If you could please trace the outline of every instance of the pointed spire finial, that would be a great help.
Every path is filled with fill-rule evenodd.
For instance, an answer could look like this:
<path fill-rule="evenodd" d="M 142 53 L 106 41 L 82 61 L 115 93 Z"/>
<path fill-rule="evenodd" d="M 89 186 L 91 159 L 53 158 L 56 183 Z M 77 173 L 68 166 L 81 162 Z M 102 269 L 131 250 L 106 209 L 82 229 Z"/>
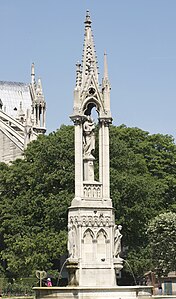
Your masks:
<path fill-rule="evenodd" d="M 108 69 L 107 58 L 107 54 L 105 50 L 104 55 L 104 79 L 108 79 Z"/>
<path fill-rule="evenodd" d="M 35 67 L 34 63 L 32 63 L 31 68 L 31 83 L 34 84 L 35 82 Z"/>
<path fill-rule="evenodd" d="M 82 86 L 84 89 L 84 85 L 90 75 L 90 74 L 94 74 L 95 80 L 98 84 L 98 70 L 96 56 L 95 48 L 94 44 L 92 31 L 91 24 L 90 14 L 88 10 L 87 11 L 86 13 L 85 26 L 84 42 L 83 49 L 82 69 L 81 75 L 82 79 Z"/>
<path fill-rule="evenodd" d="M 85 26 L 86 28 L 91 27 L 91 22 L 89 10 L 87 10 L 86 14 L 86 18 L 84 24 L 85 22 Z"/>

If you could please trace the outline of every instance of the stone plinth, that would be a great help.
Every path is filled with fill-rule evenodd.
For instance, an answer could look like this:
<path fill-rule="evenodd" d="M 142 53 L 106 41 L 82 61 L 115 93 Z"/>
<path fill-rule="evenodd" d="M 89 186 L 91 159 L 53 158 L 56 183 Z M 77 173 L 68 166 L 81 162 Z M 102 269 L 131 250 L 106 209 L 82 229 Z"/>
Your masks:
<path fill-rule="evenodd" d="M 93 156 L 91 157 L 82 159 L 84 160 L 83 166 L 84 172 L 84 181 L 94 181 L 94 162 L 95 158 Z"/>
<path fill-rule="evenodd" d="M 91 287 L 41 287 L 36 287 L 32 288 L 35 290 L 36 295 L 36 299 L 54 299 L 52 298 L 59 299 L 94 299 L 92 298 L 101 299 L 132 299 L 136 298 L 143 299 L 147 299 L 152 297 L 152 287 L 150 286 L 119 286 L 117 287 L 113 287 L 109 288 L 99 287 L 95 288 Z"/>

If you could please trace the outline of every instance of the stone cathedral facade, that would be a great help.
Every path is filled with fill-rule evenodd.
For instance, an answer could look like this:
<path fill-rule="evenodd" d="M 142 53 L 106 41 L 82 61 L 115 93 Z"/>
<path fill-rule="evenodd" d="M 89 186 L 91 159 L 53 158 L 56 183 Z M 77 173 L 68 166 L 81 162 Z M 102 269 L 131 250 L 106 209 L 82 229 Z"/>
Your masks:
<path fill-rule="evenodd" d="M 82 64 L 77 63 L 76 80 L 76 84 L 74 92 L 74 102 L 73 113 L 70 117 L 74 124 L 75 128 L 75 196 L 69 209 L 68 218 L 68 250 L 69 254 L 67 266 L 69 273 L 69 285 L 77 285 L 87 287 L 106 286 L 111 287 L 116 285 L 116 275 L 122 268 L 123 261 L 119 256 L 121 249 L 121 226 L 116 227 L 115 223 L 114 210 L 112 206 L 112 201 L 110 197 L 109 162 L 109 126 L 112 122 L 110 107 L 110 84 L 108 76 L 107 59 L 106 54 L 104 54 L 104 76 L 100 87 L 98 76 L 98 70 L 89 12 L 87 12 L 85 23 L 85 33 Z M 95 180 L 94 169 L 95 159 L 98 161 L 99 169 L 99 178 Z M 97 125 L 93 119 L 93 111 L 97 110 Z M 95 146 L 99 146 L 99 156 L 95 157 Z M 95 132 L 96 125 L 98 128 L 98 136 L 96 141 Z"/>
<path fill-rule="evenodd" d="M 0 81 L 0 162 L 9 163 L 14 160 L 22 157 L 24 150 L 27 146 L 28 143 L 37 138 L 38 134 L 44 134 L 46 131 L 46 104 L 42 89 L 42 84 L 40 78 L 36 83 L 35 76 L 34 64 L 32 64 L 31 71 L 31 83 L 29 84 L 13 82 Z"/>

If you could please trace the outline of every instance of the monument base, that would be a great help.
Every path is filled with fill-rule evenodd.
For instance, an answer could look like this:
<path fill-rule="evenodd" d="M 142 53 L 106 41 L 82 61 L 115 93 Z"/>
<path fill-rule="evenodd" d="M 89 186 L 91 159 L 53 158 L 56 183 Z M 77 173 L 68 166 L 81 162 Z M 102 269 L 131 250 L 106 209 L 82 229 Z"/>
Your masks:
<path fill-rule="evenodd" d="M 95 299 L 93 298 L 100 299 L 132 299 L 136 298 L 143 299 L 147 299 L 152 297 L 152 286 L 117 286 L 115 287 L 109 287 L 111 288 L 103 287 L 35 287 L 33 288 L 35 292 L 35 298 L 38 299 L 54 299 L 52 298 L 59 299 Z"/>

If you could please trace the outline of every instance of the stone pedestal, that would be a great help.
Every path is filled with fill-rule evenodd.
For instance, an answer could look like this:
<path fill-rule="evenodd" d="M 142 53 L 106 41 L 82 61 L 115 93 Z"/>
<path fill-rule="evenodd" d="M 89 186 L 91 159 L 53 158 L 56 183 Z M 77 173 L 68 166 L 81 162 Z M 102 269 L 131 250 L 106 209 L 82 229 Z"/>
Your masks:
<path fill-rule="evenodd" d="M 69 267 L 69 262 L 68 264 L 69 280 L 73 275 L 74 270 L 75 272 L 74 276 L 75 276 L 79 286 L 89 287 L 102 287 L 100 286 L 112 287 L 116 286 L 116 273 L 122 269 L 123 259 L 113 257 L 114 247 L 114 211 L 112 207 L 111 201 L 106 202 L 100 198 L 99 200 L 89 197 L 80 201 L 79 206 L 73 205 L 69 208 L 68 218 L 69 228 L 69 237 L 70 243 L 69 248 L 74 248 L 74 255 L 70 249 L 69 252 L 71 254 L 67 262 L 72 261 Z M 73 284 L 69 281 L 70 286 Z"/>
<path fill-rule="evenodd" d="M 68 282 L 69 280 L 69 286 L 78 286 L 79 282 L 78 283 L 77 272 L 79 271 L 77 271 L 79 267 L 78 266 L 78 261 L 73 260 L 69 259 L 67 261 L 67 268 L 69 276 Z"/>
<path fill-rule="evenodd" d="M 94 180 L 94 162 L 95 158 L 93 156 L 89 158 L 84 158 L 83 169 L 84 167 L 84 181 L 89 181 L 93 182 Z"/>

